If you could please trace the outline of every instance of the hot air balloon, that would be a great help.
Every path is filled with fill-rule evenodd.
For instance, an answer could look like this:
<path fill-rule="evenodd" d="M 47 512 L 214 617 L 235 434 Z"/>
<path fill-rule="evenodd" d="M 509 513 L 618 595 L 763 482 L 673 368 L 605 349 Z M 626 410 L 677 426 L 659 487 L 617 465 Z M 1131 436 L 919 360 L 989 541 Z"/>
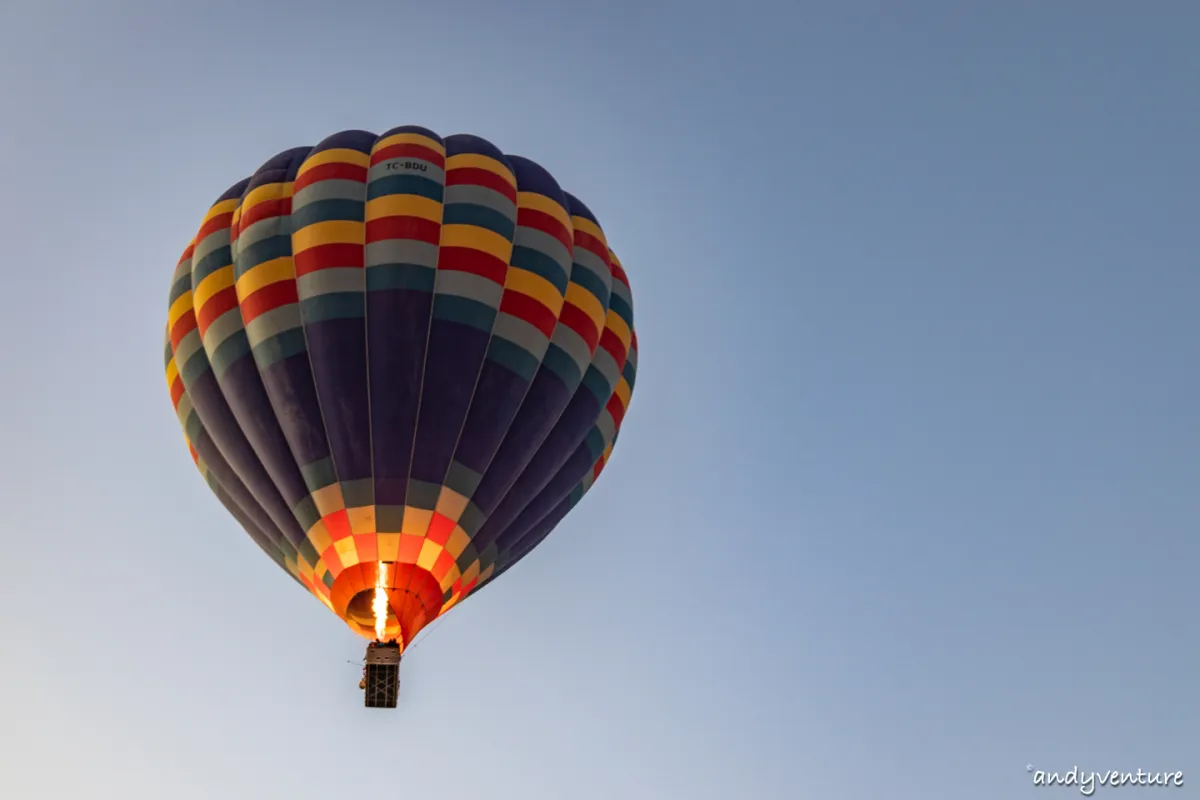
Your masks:
<path fill-rule="evenodd" d="M 366 662 L 381 676 L 368 679 L 367 705 L 394 707 L 398 659 L 420 631 L 528 555 L 570 512 L 595 482 L 610 456 L 635 385 L 637 349 L 629 281 L 594 214 L 539 165 L 470 134 L 441 137 L 426 128 L 405 125 L 380 135 L 352 129 L 277 155 L 216 199 L 178 263 L 170 292 L 165 352 L 167 385 L 192 458 L 213 493 L 256 544 L 282 569 L 370 643 Z"/>

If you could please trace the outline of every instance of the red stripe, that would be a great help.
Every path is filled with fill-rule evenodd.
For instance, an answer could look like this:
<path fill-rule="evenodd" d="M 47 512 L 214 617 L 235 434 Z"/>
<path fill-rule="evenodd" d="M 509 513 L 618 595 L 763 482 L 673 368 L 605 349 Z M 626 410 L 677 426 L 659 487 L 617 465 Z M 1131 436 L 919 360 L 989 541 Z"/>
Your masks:
<path fill-rule="evenodd" d="M 196 242 L 202 242 L 209 235 L 220 230 L 229 228 L 231 224 L 233 213 L 227 212 L 216 216 L 206 221 L 196 235 Z"/>
<path fill-rule="evenodd" d="M 397 561 L 399 562 L 412 564 L 416 562 L 423 544 L 423 537 L 411 535 L 402 535 L 397 553 Z"/>
<path fill-rule="evenodd" d="M 188 260 L 193 256 L 195 244 L 193 242 L 186 247 L 177 264 Z"/>
<path fill-rule="evenodd" d="M 335 580 L 345 569 L 335 546 L 332 543 L 321 555 L 321 559 L 324 561 L 327 572 L 334 576 Z M 330 590 L 326 589 L 326 595 L 328 598 Z"/>
<path fill-rule="evenodd" d="M 443 546 L 447 543 L 455 525 L 454 521 L 436 512 L 434 512 L 426 533 L 426 538 L 439 545 Z"/>
<path fill-rule="evenodd" d="M 300 175 L 293 184 L 293 192 L 297 193 L 306 187 L 321 181 L 338 179 L 349 180 L 366 183 L 367 177 L 367 168 L 346 162 L 332 162 L 315 167 Z"/>
<path fill-rule="evenodd" d="M 193 461 L 198 464 L 199 458 L 199 454 L 189 441 L 188 448 Z"/>
<path fill-rule="evenodd" d="M 439 168 L 444 168 L 445 160 L 441 154 L 434 150 L 419 144 L 411 143 L 397 143 L 378 150 L 372 154 L 370 163 L 373 166 L 381 162 L 404 157 L 414 158 L 427 161 Z"/>
<path fill-rule="evenodd" d="M 194 313 L 194 309 L 188 309 L 177 321 L 171 331 L 171 341 L 173 350 L 177 348 L 179 344 L 190 332 L 196 328 L 196 318 Z"/>
<path fill-rule="evenodd" d="M 173 406 L 177 407 L 180 399 L 184 392 L 184 387 L 181 378 L 177 375 L 170 387 L 170 393 Z"/>
<path fill-rule="evenodd" d="M 366 243 L 389 240 L 400 239 L 416 240 L 435 245 L 439 243 L 441 227 L 440 223 L 414 216 L 399 215 L 379 218 L 366 222 Z"/>
<path fill-rule="evenodd" d="M 455 563 L 454 557 L 446 550 L 442 550 L 436 560 L 432 568 L 432 573 L 435 577 L 435 580 L 440 580 L 448 573 Z"/>
<path fill-rule="evenodd" d="M 626 273 L 620 265 L 614 261 L 610 261 L 613 276 L 626 286 L 629 289 L 630 287 L 629 281 Z"/>
<path fill-rule="evenodd" d="M 354 243 L 332 243 L 315 246 L 294 254 L 293 258 L 297 277 L 326 268 L 343 267 L 362 268 L 364 264 L 364 246 Z"/>
<path fill-rule="evenodd" d="M 606 409 L 614 420 L 615 428 L 619 429 L 626 410 L 619 396 L 615 392 L 610 398 L 606 405 Z"/>
<path fill-rule="evenodd" d="M 291 213 L 291 197 L 285 197 L 268 200 L 258 203 L 243 212 L 239 224 L 239 233 L 255 223 L 271 217 L 285 216 Z"/>
<path fill-rule="evenodd" d="M 600 346 L 610 353 L 617 362 L 618 369 L 623 369 L 627 354 L 624 345 L 612 330 L 606 327 L 600 338 Z"/>
<path fill-rule="evenodd" d="M 453 247 L 447 246 L 440 249 L 438 264 L 438 269 L 468 272 L 488 279 L 498 284 L 503 285 L 507 273 L 508 265 L 502 260 L 488 253 L 468 247 Z"/>
<path fill-rule="evenodd" d="M 500 306 L 500 311 L 527 322 L 535 326 L 548 337 L 551 336 L 558 320 L 555 314 L 538 300 L 530 296 L 517 291 L 505 291 Z"/>
<path fill-rule="evenodd" d="M 565 302 L 559 317 L 559 321 L 577 333 L 587 343 L 590 353 L 594 354 L 600 338 L 600 333 L 593 321 L 585 312 L 570 302 Z"/>
<path fill-rule="evenodd" d="M 594 466 L 593 471 L 593 481 L 598 479 L 605 466 L 605 462 L 602 457 Z"/>
<path fill-rule="evenodd" d="M 572 241 L 571 232 L 555 217 L 545 212 L 530 208 L 519 208 L 517 222 L 519 226 L 542 231 L 552 236 L 563 244 L 569 254 L 572 250 Z"/>
<path fill-rule="evenodd" d="M 507 181 L 495 173 L 484 169 L 472 167 L 461 167 L 459 168 L 452 168 L 446 172 L 446 186 L 473 185 L 489 188 L 509 198 L 512 202 L 517 203 L 517 190 Z"/>
<path fill-rule="evenodd" d="M 353 538 L 355 543 L 355 548 L 359 558 L 363 562 L 375 562 L 377 559 L 377 538 L 375 534 L 353 534 Z"/>
<path fill-rule="evenodd" d="M 607 265 L 611 266 L 607 247 L 597 238 L 583 231 L 576 229 L 574 232 L 574 245 L 588 250 L 596 255 Z"/>
<path fill-rule="evenodd" d="M 244 299 L 241 303 L 241 311 L 244 323 L 248 324 L 262 314 L 287 304 L 299 302 L 296 281 L 284 279 L 267 285 L 257 290 Z"/>
<path fill-rule="evenodd" d="M 638 341 L 637 337 L 636 330 L 631 330 L 631 350 L 636 351 L 638 350 Z"/>
<path fill-rule="evenodd" d="M 235 286 L 229 286 L 217 292 L 210 297 L 199 310 L 197 319 L 201 336 L 203 336 L 214 321 L 223 314 L 235 308 L 238 304 Z"/>
<path fill-rule="evenodd" d="M 326 529 L 330 534 L 334 542 L 338 541 L 351 535 L 351 530 L 347 512 L 344 510 L 340 510 L 327 515 L 322 518 Z"/>

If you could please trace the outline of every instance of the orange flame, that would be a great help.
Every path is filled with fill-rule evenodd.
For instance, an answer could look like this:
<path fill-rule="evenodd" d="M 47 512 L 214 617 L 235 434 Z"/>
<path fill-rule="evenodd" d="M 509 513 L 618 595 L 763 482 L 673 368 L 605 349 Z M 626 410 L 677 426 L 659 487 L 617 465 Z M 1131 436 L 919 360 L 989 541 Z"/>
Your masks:
<path fill-rule="evenodd" d="M 379 561 L 378 571 L 374 594 L 373 609 L 375 620 L 375 634 L 377 640 L 383 641 L 386 634 L 388 612 L 387 577 L 388 571 L 386 562 Z"/>

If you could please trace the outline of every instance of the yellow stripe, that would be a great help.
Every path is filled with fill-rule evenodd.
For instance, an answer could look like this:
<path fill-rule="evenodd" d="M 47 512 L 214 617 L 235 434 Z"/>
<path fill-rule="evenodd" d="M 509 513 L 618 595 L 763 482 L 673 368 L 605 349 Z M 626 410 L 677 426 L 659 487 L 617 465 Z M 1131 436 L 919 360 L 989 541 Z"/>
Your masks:
<path fill-rule="evenodd" d="M 373 153 L 393 145 L 402 144 L 417 144 L 436 151 L 444 157 L 445 149 L 443 145 L 435 140 L 418 133 L 397 133 L 377 141 L 372 150 Z"/>
<path fill-rule="evenodd" d="M 210 220 L 220 215 L 234 211 L 241 200 L 236 198 L 234 199 L 226 200 L 215 204 L 208 210 L 199 228 L 203 228 Z"/>
<path fill-rule="evenodd" d="M 318 520 L 307 532 L 306 537 L 318 554 L 323 553 L 329 546 L 332 542 L 332 537 L 325 526 L 322 520 Z"/>
<path fill-rule="evenodd" d="M 625 321 L 615 311 L 609 310 L 606 322 L 606 327 L 614 332 L 624 345 L 626 351 L 628 351 L 631 343 L 631 332 L 629 327 Z"/>
<path fill-rule="evenodd" d="M 413 216 L 441 224 L 443 216 L 443 206 L 440 202 L 418 195 L 400 194 L 379 197 L 366 202 L 365 218 L 368 222 L 374 220 L 394 216 Z"/>
<path fill-rule="evenodd" d="M 623 377 L 618 383 L 614 393 L 620 401 L 623 408 L 627 408 L 631 397 L 631 388 L 626 380 Z"/>
<path fill-rule="evenodd" d="M 590 220 L 579 216 L 573 216 L 572 220 L 575 230 L 586 233 L 598 239 L 607 248 L 607 239 L 602 229 Z"/>
<path fill-rule="evenodd" d="M 451 156 L 446 161 L 446 170 L 465 168 L 476 168 L 488 171 L 501 177 L 515 189 L 517 188 L 517 183 L 514 175 L 506 166 L 490 157 L 479 154 L 468 153 Z"/>
<path fill-rule="evenodd" d="M 559 203 L 544 195 L 530 192 L 518 192 L 518 207 L 540 211 L 552 216 L 565 226 L 569 237 L 573 231 L 572 222 L 568 212 Z"/>
<path fill-rule="evenodd" d="M 547 308 L 557 317 L 561 311 L 564 302 L 563 297 L 554 285 L 543 277 L 532 272 L 519 268 L 509 266 L 504 286 L 506 291 L 516 291 L 535 299 Z"/>
<path fill-rule="evenodd" d="M 417 559 L 417 565 L 427 571 L 431 571 L 438 557 L 445 548 L 430 539 L 425 539 Z"/>
<path fill-rule="evenodd" d="M 395 533 L 377 533 L 376 537 L 377 545 L 377 555 L 380 561 L 393 562 L 398 559 L 398 554 L 401 534 Z"/>
<path fill-rule="evenodd" d="M 432 510 L 418 508 L 410 505 L 405 505 L 401 526 L 403 535 L 413 535 L 424 538 L 432 519 Z"/>
<path fill-rule="evenodd" d="M 435 511 L 453 521 L 458 522 L 468 502 L 468 498 L 443 485 L 440 491 L 435 507 Z"/>
<path fill-rule="evenodd" d="M 464 552 L 466 547 L 470 542 L 470 536 L 460 527 L 456 525 L 451 534 L 447 542 L 445 549 L 456 559 Z"/>
<path fill-rule="evenodd" d="M 236 231 L 242 212 L 245 207 L 244 204 L 239 204 L 235 210 L 234 210 L 230 225 L 231 229 Z"/>
<path fill-rule="evenodd" d="M 464 586 L 473 579 L 478 576 L 480 568 L 480 562 L 477 558 L 461 576 L 463 581 Z"/>
<path fill-rule="evenodd" d="M 240 303 L 256 291 L 268 285 L 281 281 L 295 278 L 295 271 L 293 259 L 289 256 L 284 256 L 264 262 L 250 269 L 237 279 L 236 286 L 237 295 Z"/>
<path fill-rule="evenodd" d="M 343 567 L 348 567 L 360 562 L 356 547 L 356 541 L 353 536 L 348 536 L 334 542 L 334 548 L 342 562 Z"/>
<path fill-rule="evenodd" d="M 608 251 L 609 257 L 611 262 L 624 271 L 623 265 L 618 258 L 613 250 L 610 248 Z"/>
<path fill-rule="evenodd" d="M 453 584 L 460 576 L 460 571 L 456 564 L 451 564 L 450 568 L 440 581 L 439 584 L 443 594 L 451 588 Z"/>
<path fill-rule="evenodd" d="M 597 463 L 606 463 L 611 456 L 615 443 L 615 441 L 610 441 L 607 445 L 603 453 L 602 457 L 598 459 Z"/>
<path fill-rule="evenodd" d="M 173 357 L 168 363 L 166 369 L 165 374 L 168 387 L 171 387 L 178 376 L 178 369 Z"/>
<path fill-rule="evenodd" d="M 464 247 L 478 250 L 492 255 L 507 264 L 510 259 L 512 251 L 512 244 L 510 240 L 494 232 L 474 225 L 457 224 L 443 225 L 441 230 L 440 243 L 441 247 Z"/>
<path fill-rule="evenodd" d="M 344 499 L 340 484 L 332 483 L 310 493 L 319 514 L 324 517 L 345 509 Z"/>
<path fill-rule="evenodd" d="M 347 514 L 352 534 L 358 535 L 375 533 L 376 523 L 375 505 L 371 506 L 348 508 Z"/>
<path fill-rule="evenodd" d="M 189 310 L 193 309 L 192 292 L 189 288 L 172 305 L 168 314 L 168 330 L 172 329 L 181 317 Z"/>
<path fill-rule="evenodd" d="M 299 169 L 297 177 L 317 167 L 334 163 L 347 163 L 367 168 L 370 159 L 369 155 L 358 151 L 344 148 L 335 148 L 318 153 L 307 158 Z"/>
<path fill-rule="evenodd" d="M 193 295 L 193 304 L 198 309 L 202 309 L 209 299 L 219 292 L 233 285 L 233 265 L 221 268 L 206 276 L 194 290 Z"/>
<path fill-rule="evenodd" d="M 283 197 L 292 196 L 292 183 L 277 182 L 259 186 L 247 194 L 243 202 L 243 208 L 251 209 L 261 203 L 279 199 Z"/>
<path fill-rule="evenodd" d="M 605 309 L 597 297 L 591 292 L 579 284 L 575 283 L 569 283 L 567 289 L 565 300 L 578 308 L 586 314 L 594 324 L 598 332 L 602 332 L 604 328 L 605 314 Z"/>
<path fill-rule="evenodd" d="M 314 223 L 294 232 L 292 236 L 293 253 L 297 253 L 319 245 L 340 243 L 355 244 L 361 245 L 365 244 L 365 224 L 355 221 L 334 220 Z"/>

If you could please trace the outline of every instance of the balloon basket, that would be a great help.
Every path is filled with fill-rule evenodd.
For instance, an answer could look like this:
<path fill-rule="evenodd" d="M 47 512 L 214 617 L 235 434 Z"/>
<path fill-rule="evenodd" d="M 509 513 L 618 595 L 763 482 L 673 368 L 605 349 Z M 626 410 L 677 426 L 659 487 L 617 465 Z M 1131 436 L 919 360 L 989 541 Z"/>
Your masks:
<path fill-rule="evenodd" d="M 372 642 L 368 645 L 365 660 L 364 689 L 364 705 L 369 708 L 396 708 L 399 685 L 399 670 L 401 655 L 399 646 L 395 643 Z"/>

